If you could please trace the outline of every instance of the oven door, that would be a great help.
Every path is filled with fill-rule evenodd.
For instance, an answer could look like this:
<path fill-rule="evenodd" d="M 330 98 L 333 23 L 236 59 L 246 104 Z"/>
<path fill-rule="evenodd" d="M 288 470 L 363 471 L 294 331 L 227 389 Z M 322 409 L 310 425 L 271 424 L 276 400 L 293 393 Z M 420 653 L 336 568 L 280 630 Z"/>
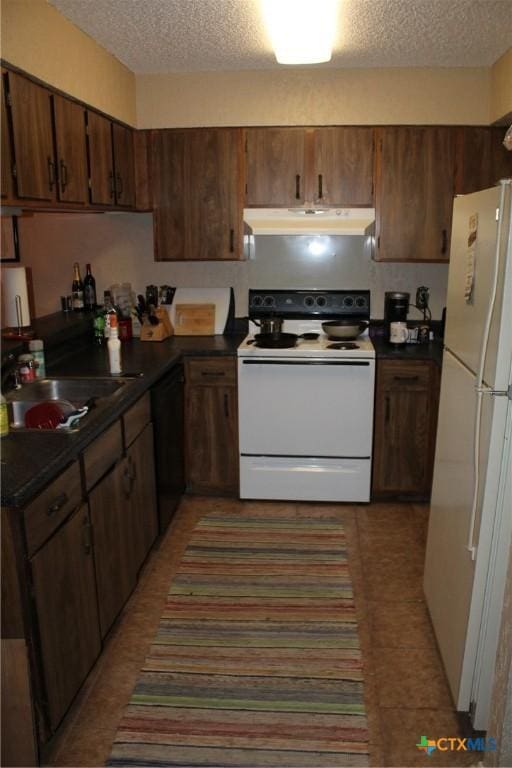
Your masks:
<path fill-rule="evenodd" d="M 289 358 L 239 358 L 239 426 L 240 454 L 247 456 L 327 457 L 370 459 L 372 439 L 375 361 L 371 359 L 295 359 Z"/>

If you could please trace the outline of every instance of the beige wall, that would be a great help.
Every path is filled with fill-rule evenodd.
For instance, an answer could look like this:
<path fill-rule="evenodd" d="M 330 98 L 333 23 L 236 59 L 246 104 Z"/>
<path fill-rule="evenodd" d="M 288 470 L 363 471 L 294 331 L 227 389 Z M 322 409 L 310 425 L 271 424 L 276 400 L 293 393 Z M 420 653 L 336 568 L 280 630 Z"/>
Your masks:
<path fill-rule="evenodd" d="M 92 39 L 81 31 L 44 0 L 1 0 L 1 54 L 3 59 L 63 91 L 92 105 L 105 112 L 135 126 L 136 115 L 135 102 L 135 75 Z"/>
<path fill-rule="evenodd" d="M 496 122 L 507 116 L 512 121 L 512 47 L 493 65 L 491 73 L 491 113 L 490 122 Z"/>
<path fill-rule="evenodd" d="M 341 124 L 489 124 L 490 106 L 490 69 L 480 68 L 436 69 L 323 69 L 185 73 L 138 75 L 136 79 L 138 127 L 143 128 L 247 125 Z"/>

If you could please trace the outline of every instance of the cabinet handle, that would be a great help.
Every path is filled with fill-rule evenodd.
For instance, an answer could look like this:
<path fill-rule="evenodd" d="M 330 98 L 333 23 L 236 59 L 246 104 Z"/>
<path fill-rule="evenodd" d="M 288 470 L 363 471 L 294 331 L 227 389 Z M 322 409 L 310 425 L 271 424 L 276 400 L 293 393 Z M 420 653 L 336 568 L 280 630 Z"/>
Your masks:
<path fill-rule="evenodd" d="M 225 372 L 223 371 L 202 371 L 201 374 L 204 377 L 223 377 L 225 376 Z"/>
<path fill-rule="evenodd" d="M 115 191 L 115 181 L 113 172 L 109 172 L 110 190 L 110 196 L 113 200 L 114 197 Z"/>
<path fill-rule="evenodd" d="M 47 511 L 47 515 L 50 516 L 58 512 L 68 501 L 68 495 L 64 492 L 58 496 L 52 504 L 48 507 Z"/>
<path fill-rule="evenodd" d="M 296 189 L 295 196 L 298 201 L 301 197 L 300 192 L 300 176 L 298 173 L 295 178 L 295 185 Z"/>
<path fill-rule="evenodd" d="M 323 199 L 323 175 L 319 173 L 318 178 L 318 195 L 319 199 Z"/>
<path fill-rule="evenodd" d="M 67 166 L 61 158 L 60 163 L 60 182 L 62 191 L 65 191 L 66 187 L 68 183 L 68 179 Z"/>
<path fill-rule="evenodd" d="M 230 253 L 233 253 L 234 251 L 234 228 L 230 229 L 230 242 L 229 249 Z"/>
<path fill-rule="evenodd" d="M 123 194 L 124 188 L 121 175 L 117 173 L 116 177 L 117 195 L 119 199 Z"/>
<path fill-rule="evenodd" d="M 92 545 L 91 524 L 89 523 L 87 518 L 84 518 L 82 536 L 83 546 L 85 554 L 88 555 L 91 553 Z"/>
<path fill-rule="evenodd" d="M 385 424 L 389 423 L 390 417 L 390 400 L 389 396 L 385 396 Z"/>
<path fill-rule="evenodd" d="M 49 188 L 51 192 L 55 184 L 56 177 L 55 172 L 55 164 L 51 158 L 52 157 L 47 157 L 48 170 L 49 178 Z"/>
<path fill-rule="evenodd" d="M 394 375 L 394 380 L 398 382 L 415 382 L 419 380 L 419 376 L 418 375 L 412 376 L 400 376 Z"/>
<path fill-rule="evenodd" d="M 444 254 L 443 255 L 447 253 L 448 243 L 447 234 L 447 230 L 443 228 L 442 233 L 442 237 L 441 254 Z"/>
<path fill-rule="evenodd" d="M 229 419 L 229 400 L 228 395 L 226 392 L 224 395 L 224 413 L 227 419 L 228 417 Z"/>

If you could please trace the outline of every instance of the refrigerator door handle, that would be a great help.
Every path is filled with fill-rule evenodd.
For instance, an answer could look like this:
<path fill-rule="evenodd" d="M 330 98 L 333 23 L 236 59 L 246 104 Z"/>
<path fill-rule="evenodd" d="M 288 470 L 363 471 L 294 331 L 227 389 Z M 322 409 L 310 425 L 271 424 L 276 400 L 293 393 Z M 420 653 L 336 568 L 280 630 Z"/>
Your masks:
<path fill-rule="evenodd" d="M 476 391 L 481 394 L 487 394 L 496 397 L 506 397 L 512 401 L 512 384 L 510 384 L 506 390 L 498 390 L 487 387 L 476 387 Z"/>

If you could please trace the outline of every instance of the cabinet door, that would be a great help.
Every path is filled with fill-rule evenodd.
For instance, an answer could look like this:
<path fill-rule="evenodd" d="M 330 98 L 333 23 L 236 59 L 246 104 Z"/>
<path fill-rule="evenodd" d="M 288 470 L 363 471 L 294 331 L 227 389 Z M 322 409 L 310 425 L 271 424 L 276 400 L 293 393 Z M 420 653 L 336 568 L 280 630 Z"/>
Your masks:
<path fill-rule="evenodd" d="M 115 177 L 116 201 L 119 206 L 135 207 L 135 178 L 134 155 L 133 130 L 116 123 L 113 123 L 113 138 Z"/>
<path fill-rule="evenodd" d="M 89 164 L 90 190 L 90 200 L 92 204 L 107 205 L 115 205 L 115 188 L 112 143 L 111 121 L 92 111 L 88 111 L 87 115 L 88 123 Z"/>
<path fill-rule="evenodd" d="M 153 189 L 153 208 L 155 261 L 180 260 L 185 258 L 185 212 L 186 208 L 185 197 L 185 135 L 183 131 L 159 130 L 153 132 L 151 140 L 151 174 Z"/>
<path fill-rule="evenodd" d="M 469 126 L 458 129 L 456 190 L 456 194 L 466 194 L 492 187 L 502 178 L 508 178 L 512 176 L 512 153 L 506 150 L 503 144 L 505 127 L 497 128 Z"/>
<path fill-rule="evenodd" d="M 334 206 L 373 206 L 373 128 L 336 127 L 315 129 L 313 134 L 314 148 L 314 171 L 307 199 L 319 204 Z"/>
<path fill-rule="evenodd" d="M 242 133 L 240 129 L 202 129 L 186 132 L 186 198 L 187 202 L 186 217 L 186 259 L 206 260 L 239 259 L 242 248 L 242 178 L 241 174 L 242 158 Z"/>
<path fill-rule="evenodd" d="M 0 84 L 1 84 L 1 155 L 0 159 L 1 179 L 1 197 L 9 199 L 13 197 L 12 159 L 11 154 L 9 131 L 8 125 L 7 108 L 5 98 L 6 94 L 4 86 L 4 79 L 6 76 L 2 73 Z"/>
<path fill-rule="evenodd" d="M 238 451 L 237 404 L 236 389 L 232 387 L 212 386 L 192 386 L 186 390 L 186 409 L 185 426 L 186 448 L 186 473 L 188 490 L 195 492 L 232 495 L 238 492 Z"/>
<path fill-rule="evenodd" d="M 57 95 L 53 95 L 58 173 L 58 194 L 61 201 L 76 203 L 87 203 L 88 197 L 85 110 L 79 104 Z"/>
<path fill-rule="evenodd" d="M 260 129 L 247 129 L 246 134 L 246 161 L 247 165 L 246 186 L 246 206 L 299 206 L 305 202 L 305 129 L 285 128 L 262 128 Z"/>
<path fill-rule="evenodd" d="M 135 569 L 139 570 L 156 538 L 158 533 L 153 437 L 153 425 L 149 423 L 127 452 L 127 460 L 131 480 L 130 503 L 130 532 L 131 560 Z"/>
<path fill-rule="evenodd" d="M 418 362 L 384 361 L 379 362 L 377 370 L 377 385 L 374 428 L 373 494 L 413 495 L 424 497 L 430 495 L 435 438 L 439 379 L 433 363 Z"/>
<path fill-rule="evenodd" d="M 42 87 L 13 72 L 9 72 L 8 76 L 10 107 L 11 111 L 16 174 L 17 197 L 37 200 L 50 201 L 55 199 L 57 179 L 54 158 L 50 93 Z"/>
<path fill-rule="evenodd" d="M 94 551 L 97 585 L 101 636 L 105 636 L 135 585 L 137 568 L 133 561 L 130 532 L 131 520 L 130 495 L 131 488 L 130 469 L 125 459 L 113 468 L 110 473 L 89 493 L 90 511 L 94 534 Z"/>
<path fill-rule="evenodd" d="M 401 127 L 377 129 L 378 143 L 376 162 L 376 259 L 383 261 L 403 261 L 444 262 L 449 260 L 449 242 L 454 191 L 455 151 L 455 135 L 452 129 L 435 127 L 431 128 Z"/>
<path fill-rule="evenodd" d="M 41 646 L 42 661 L 51 728 L 55 730 L 100 652 L 101 646 L 89 520 L 86 507 L 82 506 L 31 559 L 34 593 Z"/>

